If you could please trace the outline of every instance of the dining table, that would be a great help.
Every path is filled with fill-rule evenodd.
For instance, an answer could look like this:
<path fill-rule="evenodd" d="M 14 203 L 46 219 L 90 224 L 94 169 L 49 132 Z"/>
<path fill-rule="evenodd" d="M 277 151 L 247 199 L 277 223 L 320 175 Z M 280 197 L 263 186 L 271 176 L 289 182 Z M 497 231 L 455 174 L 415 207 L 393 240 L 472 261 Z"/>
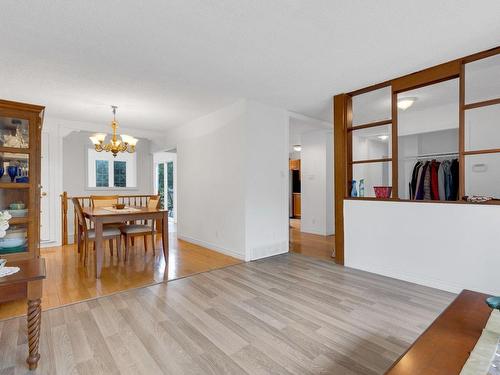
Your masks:
<path fill-rule="evenodd" d="M 99 279 L 101 275 L 104 255 L 104 251 L 103 228 L 105 224 L 112 223 L 124 223 L 148 220 L 152 220 L 157 222 L 161 222 L 162 247 L 166 265 L 168 261 L 168 210 L 155 208 L 132 206 L 127 206 L 121 209 L 110 207 L 83 207 L 83 216 L 88 219 L 93 225 L 95 232 L 95 250 L 96 254 L 95 271 L 96 278 Z"/>

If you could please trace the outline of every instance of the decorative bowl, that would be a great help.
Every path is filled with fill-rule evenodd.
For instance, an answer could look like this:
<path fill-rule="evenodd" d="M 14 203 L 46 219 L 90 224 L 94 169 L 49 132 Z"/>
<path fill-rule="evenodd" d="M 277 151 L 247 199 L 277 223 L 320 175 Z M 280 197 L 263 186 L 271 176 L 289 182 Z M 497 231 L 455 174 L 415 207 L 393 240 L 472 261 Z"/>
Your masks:
<path fill-rule="evenodd" d="M 123 209 L 125 208 L 125 204 L 121 203 L 117 203 L 119 204 L 115 204 L 112 206 L 116 209 Z"/>
<path fill-rule="evenodd" d="M 9 205 L 9 209 L 14 210 L 20 210 L 25 209 L 25 204 L 21 202 L 14 202 Z"/>
<path fill-rule="evenodd" d="M 392 186 L 375 186 L 373 187 L 375 194 L 376 198 L 390 198 L 391 196 L 392 190 Z"/>
<path fill-rule="evenodd" d="M 9 209 L 8 211 L 12 217 L 27 217 L 28 211 L 28 209 Z"/>
<path fill-rule="evenodd" d="M 5 237 L 0 239 L 0 248 L 8 248 L 19 247 L 23 245 L 28 241 L 25 237 L 19 238 L 5 238 Z"/>
<path fill-rule="evenodd" d="M 23 176 L 25 177 L 17 177 L 16 179 L 16 183 L 29 183 L 29 177 Z"/>

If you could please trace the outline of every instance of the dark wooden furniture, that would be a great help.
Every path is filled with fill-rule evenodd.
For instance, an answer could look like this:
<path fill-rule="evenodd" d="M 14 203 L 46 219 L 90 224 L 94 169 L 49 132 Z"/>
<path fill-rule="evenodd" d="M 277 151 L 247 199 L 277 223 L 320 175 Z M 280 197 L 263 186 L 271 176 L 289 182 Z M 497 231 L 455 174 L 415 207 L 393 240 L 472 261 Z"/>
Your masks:
<path fill-rule="evenodd" d="M 335 250 L 337 264 L 344 264 L 344 229 L 343 204 L 345 199 L 370 200 L 384 200 L 410 202 L 415 201 L 404 199 L 400 199 L 398 173 L 398 110 L 397 103 L 398 95 L 407 91 L 449 80 L 459 78 L 459 102 L 457 108 L 459 123 L 458 131 L 459 135 L 458 153 L 459 165 L 459 187 L 458 198 L 457 202 L 447 201 L 445 203 L 460 204 L 468 203 L 463 200 L 465 193 L 465 161 L 468 156 L 486 154 L 500 154 L 500 143 L 496 148 L 466 150 L 465 143 L 465 113 L 473 108 L 500 105 L 500 97 L 471 103 L 465 103 L 466 90 L 465 85 L 465 65 L 474 62 L 500 54 L 500 46 L 464 57 L 410 74 L 347 93 L 337 94 L 333 99 L 334 136 L 335 206 Z M 392 177 L 392 198 L 350 197 L 351 183 L 353 176 L 353 165 L 364 163 L 385 163 L 391 163 Z M 353 133 L 362 129 L 372 128 L 376 129 L 384 126 L 390 126 L 392 139 L 391 150 L 391 156 L 387 158 L 366 160 L 353 160 Z M 362 124 L 353 124 L 352 98 L 383 88 L 390 88 L 390 118 Z M 490 204 L 500 204 L 500 198 L 487 203 Z"/>
<path fill-rule="evenodd" d="M 107 223 L 126 222 L 141 220 L 157 220 L 161 221 L 163 251 L 166 264 L 168 261 L 168 211 L 155 208 L 141 207 L 133 207 L 138 211 L 130 212 L 117 212 L 108 210 L 101 208 L 84 207 L 82 209 L 84 217 L 88 219 L 94 224 L 95 234 L 96 260 L 96 278 L 100 278 L 102 268 L 104 247 L 103 246 L 103 225 Z"/>
<path fill-rule="evenodd" d="M 413 344 L 392 366 L 386 373 L 392 375 L 407 375 L 459 374 L 480 336 L 488 320 L 492 310 L 486 305 L 485 300 L 488 296 L 480 293 L 464 290 L 457 297 Z"/>
<path fill-rule="evenodd" d="M 18 213 L 18 217 L 13 217 L 9 222 L 10 227 L 7 232 L 21 234 L 26 238 L 26 243 L 15 247 L 4 248 L 0 247 L 0 257 L 5 258 L 10 261 L 35 258 L 39 256 L 40 230 L 40 198 L 41 190 L 40 179 L 41 157 L 41 130 L 44 110 L 43 106 L 0 100 L 0 166 L 3 170 L 3 174 L 0 178 L 0 209 L 5 210 L 13 203 L 23 203 L 28 211 L 23 214 Z M 9 174 L 9 169 L 13 176 L 13 182 Z"/>
<path fill-rule="evenodd" d="M 292 193 L 293 201 L 292 200 L 293 206 L 293 217 L 296 218 L 300 218 L 301 216 L 301 193 Z"/>
<path fill-rule="evenodd" d="M 36 369 L 40 357 L 39 350 L 39 345 L 41 321 L 41 309 L 42 287 L 43 280 L 46 276 L 45 262 L 43 258 L 32 259 L 8 262 L 6 266 L 11 267 L 18 266 L 20 271 L 10 276 L 0 277 L 0 303 L 20 299 L 27 298 L 28 302 L 27 318 L 29 354 L 27 360 L 28 365 L 30 370 Z"/>

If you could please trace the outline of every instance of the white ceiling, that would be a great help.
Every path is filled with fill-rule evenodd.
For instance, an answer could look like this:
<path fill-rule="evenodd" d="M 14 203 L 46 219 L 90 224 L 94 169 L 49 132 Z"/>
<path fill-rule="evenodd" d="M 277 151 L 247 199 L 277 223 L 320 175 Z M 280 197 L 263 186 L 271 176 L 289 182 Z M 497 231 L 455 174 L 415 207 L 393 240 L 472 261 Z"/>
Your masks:
<path fill-rule="evenodd" d="M 278 106 L 322 120 L 331 120 L 331 95 L 385 80 L 500 44 L 500 0 L 431 0 L 411 1 L 391 0 L 376 1 L 348 0 L 227 0 L 209 1 L 203 0 L 149 1 L 115 0 L 7 0 L 2 2 L 0 13 L 0 97 L 47 105 L 47 116 L 83 121 L 108 123 L 110 117 L 109 104 L 119 105 L 118 118 L 123 126 L 150 129 L 162 129 L 184 123 L 243 97 Z"/>

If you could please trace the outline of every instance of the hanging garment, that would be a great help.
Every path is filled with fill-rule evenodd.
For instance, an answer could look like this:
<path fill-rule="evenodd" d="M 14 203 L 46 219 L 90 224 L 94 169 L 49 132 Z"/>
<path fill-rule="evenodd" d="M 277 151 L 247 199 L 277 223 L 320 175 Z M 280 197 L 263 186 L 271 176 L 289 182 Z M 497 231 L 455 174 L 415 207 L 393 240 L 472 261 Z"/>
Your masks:
<path fill-rule="evenodd" d="M 453 182 L 451 172 L 451 162 L 452 161 L 446 160 L 441 163 L 443 170 L 444 178 L 445 196 L 445 200 L 451 200 L 451 188 L 453 184 Z"/>
<path fill-rule="evenodd" d="M 431 182 L 430 180 L 431 192 L 431 199 L 434 200 L 439 200 L 440 195 L 439 197 L 438 176 L 438 171 L 440 164 L 440 162 L 434 160 L 431 162 L 430 169 L 430 176 Z"/>
<path fill-rule="evenodd" d="M 419 168 L 419 171 L 417 181 L 417 191 L 415 199 L 418 200 L 423 200 L 424 198 L 424 183 L 426 171 L 428 167 L 428 161 Z"/>
<path fill-rule="evenodd" d="M 413 169 L 412 176 L 410 183 L 410 199 L 415 199 L 416 195 L 418 177 L 419 169 L 421 168 L 422 164 L 419 160 L 415 165 Z"/>
<path fill-rule="evenodd" d="M 442 200 L 446 200 L 445 185 L 445 178 L 443 166 L 443 162 L 442 164 L 441 162 L 438 168 L 438 185 L 439 199 Z"/>
<path fill-rule="evenodd" d="M 451 163 L 452 186 L 451 191 L 451 200 L 457 200 L 458 198 L 459 178 L 459 164 L 458 159 L 454 159 Z"/>
<path fill-rule="evenodd" d="M 427 167 L 425 171 L 424 180 L 423 191 L 424 189 L 424 195 L 423 199 L 426 200 L 431 200 L 431 164 L 430 162 L 426 162 Z"/>

